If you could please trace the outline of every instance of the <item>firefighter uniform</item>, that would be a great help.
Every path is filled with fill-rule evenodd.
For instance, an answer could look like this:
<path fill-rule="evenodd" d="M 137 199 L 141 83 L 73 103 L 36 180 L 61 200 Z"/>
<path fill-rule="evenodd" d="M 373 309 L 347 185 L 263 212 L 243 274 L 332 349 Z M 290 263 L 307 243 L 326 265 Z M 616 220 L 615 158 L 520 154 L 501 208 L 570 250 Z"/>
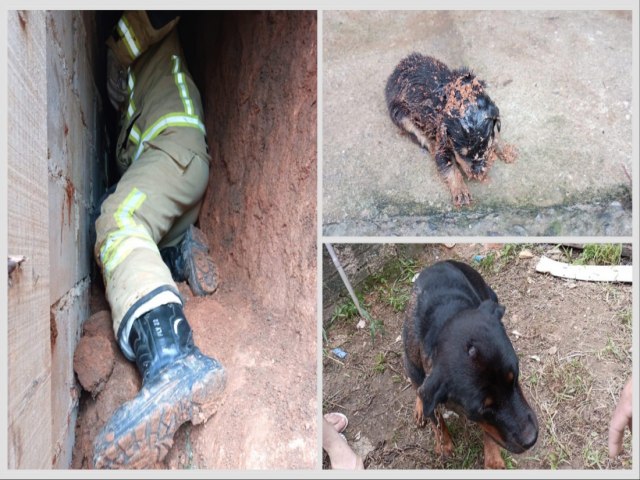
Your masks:
<path fill-rule="evenodd" d="M 115 191 L 103 202 L 96 227 L 95 257 L 102 270 L 107 296 L 112 312 L 114 331 L 124 353 L 131 361 L 135 357 L 128 341 L 132 322 L 145 313 L 161 305 L 181 302 L 176 285 L 159 252 L 159 248 L 178 243 L 188 226 L 196 221 L 208 179 L 209 163 L 200 95 L 188 71 L 178 37 L 175 19 L 158 29 L 154 28 L 145 12 L 127 12 L 121 18 L 107 44 L 127 73 L 127 97 L 123 108 L 116 154 L 118 166 L 123 173 Z"/>

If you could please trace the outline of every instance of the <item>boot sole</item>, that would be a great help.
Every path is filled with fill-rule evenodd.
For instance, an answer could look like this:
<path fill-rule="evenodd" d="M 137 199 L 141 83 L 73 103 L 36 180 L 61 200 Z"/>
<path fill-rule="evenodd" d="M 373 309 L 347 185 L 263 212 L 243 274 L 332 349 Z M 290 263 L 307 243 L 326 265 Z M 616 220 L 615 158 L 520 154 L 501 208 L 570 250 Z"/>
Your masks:
<path fill-rule="evenodd" d="M 205 296 L 214 293 L 217 288 L 217 273 L 215 265 L 208 253 L 207 238 L 201 230 L 192 225 L 187 231 L 183 241 L 184 245 L 190 249 L 190 255 L 183 254 L 185 261 L 185 268 L 188 283 L 194 295 L 199 296 Z"/>
<path fill-rule="evenodd" d="M 143 387 L 136 397 L 118 408 L 94 441 L 94 468 L 122 468 L 133 469 L 148 468 L 163 460 L 173 443 L 174 434 L 182 424 L 190 420 L 194 425 L 203 423 L 215 413 L 218 404 L 217 399 L 226 386 L 226 372 L 220 363 L 197 351 L 177 361 L 161 373 L 158 378 Z"/>

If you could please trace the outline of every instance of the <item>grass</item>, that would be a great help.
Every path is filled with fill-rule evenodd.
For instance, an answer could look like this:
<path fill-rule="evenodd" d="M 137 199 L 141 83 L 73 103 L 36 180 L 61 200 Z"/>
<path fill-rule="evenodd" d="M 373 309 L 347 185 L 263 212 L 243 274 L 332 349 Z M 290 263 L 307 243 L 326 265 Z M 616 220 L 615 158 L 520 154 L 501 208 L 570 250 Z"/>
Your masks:
<path fill-rule="evenodd" d="M 531 246 L 528 244 L 504 244 L 501 250 L 497 251 L 493 251 L 483 256 L 478 256 L 481 258 L 473 260 L 477 265 L 479 269 L 486 273 L 498 273 L 508 264 L 513 261 L 517 261 L 521 252 Z"/>
<path fill-rule="evenodd" d="M 601 445 L 601 440 L 596 432 L 591 432 L 591 437 L 588 442 L 588 443 L 583 449 L 583 458 L 585 463 L 585 467 L 590 468 L 596 468 L 601 469 L 605 468 L 608 456 L 608 452 Z"/>
<path fill-rule="evenodd" d="M 619 265 L 621 260 L 622 248 L 622 244 L 586 244 L 583 248 L 582 252 L 574 262 L 575 264 L 582 265 Z"/>
<path fill-rule="evenodd" d="M 632 323 L 632 312 L 631 307 L 627 309 L 622 311 L 618 313 L 619 320 L 622 325 L 626 327 L 631 327 Z"/>
<path fill-rule="evenodd" d="M 330 322 L 330 324 L 338 320 L 348 320 L 353 318 L 359 315 L 358 310 L 355 304 L 351 298 L 349 298 L 342 303 L 336 306 L 332 315 Z M 356 294 L 356 295 L 361 306 L 364 308 L 364 298 L 361 293 Z"/>
<path fill-rule="evenodd" d="M 613 357 L 617 362 L 623 361 L 628 357 L 623 350 L 619 346 L 615 344 L 611 337 L 607 337 L 607 344 L 602 349 L 598 351 L 595 355 L 598 360 L 601 360 L 606 357 L 609 356 Z"/>
<path fill-rule="evenodd" d="M 374 367 L 374 371 L 378 373 L 384 373 L 387 367 L 386 364 L 386 357 L 384 352 L 378 352 L 380 353 L 376 354 Z"/>

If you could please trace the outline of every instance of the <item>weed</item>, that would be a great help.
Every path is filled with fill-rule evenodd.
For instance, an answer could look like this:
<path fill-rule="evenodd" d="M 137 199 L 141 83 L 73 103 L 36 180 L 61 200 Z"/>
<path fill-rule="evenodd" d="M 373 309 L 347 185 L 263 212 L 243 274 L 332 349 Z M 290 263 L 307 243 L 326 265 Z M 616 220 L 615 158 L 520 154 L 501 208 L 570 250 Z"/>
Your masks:
<path fill-rule="evenodd" d="M 626 356 L 619 346 L 615 344 L 611 337 L 607 337 L 607 344 L 600 350 L 596 354 L 596 359 L 600 360 L 609 355 L 615 358 L 618 362 L 625 360 Z"/>
<path fill-rule="evenodd" d="M 376 354 L 375 359 L 374 371 L 378 373 L 383 373 L 386 369 L 386 357 L 384 352 L 378 352 L 380 353 Z"/>
<path fill-rule="evenodd" d="M 501 451 L 501 455 L 505 463 L 505 468 L 509 470 L 513 470 L 513 469 L 517 468 L 517 461 L 512 457 L 510 453 L 503 449 Z"/>
<path fill-rule="evenodd" d="M 369 320 L 370 332 L 371 338 L 373 343 L 375 343 L 375 337 L 379 332 L 382 336 L 385 332 L 384 331 L 384 326 L 383 321 L 376 319 L 374 319 L 370 317 Z"/>
<path fill-rule="evenodd" d="M 500 257 L 504 263 L 508 262 L 518 257 L 521 251 L 527 248 L 531 248 L 529 244 L 504 244 L 502 249 L 500 253 Z"/>
<path fill-rule="evenodd" d="M 400 269 L 400 274 L 397 280 L 408 285 L 411 285 L 414 277 L 418 270 L 418 265 L 416 259 L 399 259 Z"/>
<path fill-rule="evenodd" d="M 619 265 L 622 251 L 622 244 L 585 244 L 581 253 L 574 263 L 580 265 Z"/>
<path fill-rule="evenodd" d="M 618 313 L 619 319 L 621 324 L 626 327 L 631 327 L 632 321 L 632 312 L 631 307 L 627 309 L 622 311 Z"/>
<path fill-rule="evenodd" d="M 534 387 L 538 384 L 540 379 L 539 376 L 538 372 L 534 372 L 526 379 L 525 383 L 526 383 L 532 387 Z"/>
<path fill-rule="evenodd" d="M 494 252 L 491 252 L 486 255 L 482 257 L 478 260 L 476 260 L 480 269 L 487 273 L 491 273 L 495 271 L 497 256 Z"/>
<path fill-rule="evenodd" d="M 559 387 L 555 392 L 555 399 L 558 404 L 562 402 L 585 397 L 589 390 L 592 380 L 588 370 L 583 364 L 579 358 L 575 358 L 556 369 L 551 375 L 557 382 Z"/>
<path fill-rule="evenodd" d="M 547 460 L 551 469 L 556 471 L 559 467 L 561 465 L 567 461 L 567 456 L 564 450 L 560 449 L 558 452 L 552 451 L 547 455 Z"/>
<path fill-rule="evenodd" d="M 599 448 L 595 446 L 601 443 L 596 432 L 591 433 L 591 438 L 588 443 L 583 450 L 583 456 L 586 468 L 596 468 L 600 469 L 604 468 L 606 464 L 607 454 L 603 448 Z M 595 440 L 596 445 L 593 444 Z"/>
<path fill-rule="evenodd" d="M 400 312 L 404 311 L 407 303 L 410 297 L 409 292 L 404 289 L 394 289 L 390 292 L 387 302 L 388 300 L 389 305 L 393 308 L 394 312 Z"/>
<path fill-rule="evenodd" d="M 349 298 L 342 303 L 336 306 L 332 315 L 331 319 L 330 324 L 337 320 L 343 319 L 344 320 L 348 320 L 355 317 L 359 314 L 358 310 L 353 300 Z M 361 306 L 364 305 L 364 299 L 361 293 L 356 295 Z"/>

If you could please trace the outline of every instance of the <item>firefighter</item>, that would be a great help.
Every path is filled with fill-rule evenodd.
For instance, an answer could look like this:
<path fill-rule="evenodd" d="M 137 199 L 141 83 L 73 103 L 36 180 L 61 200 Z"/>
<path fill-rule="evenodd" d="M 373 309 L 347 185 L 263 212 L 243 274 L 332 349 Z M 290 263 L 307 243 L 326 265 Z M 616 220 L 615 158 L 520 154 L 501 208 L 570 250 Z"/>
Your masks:
<path fill-rule="evenodd" d="M 112 314 L 114 331 L 121 350 L 128 359 L 135 362 L 143 380 L 142 388 L 136 397 L 119 408 L 95 438 L 93 459 L 95 468 L 145 468 L 162 460 L 171 446 L 175 432 L 185 422 L 202 423 L 213 414 L 217 398 L 225 387 L 226 372 L 217 360 L 204 355 L 194 344 L 191 329 L 183 312 L 183 303 L 175 282 L 187 280 L 195 296 L 209 294 L 216 290 L 216 272 L 202 232 L 194 227 L 208 180 L 209 160 L 200 95 L 187 69 L 176 26 L 180 18 L 171 12 L 124 12 L 107 42 L 107 88 L 110 101 L 121 114 L 120 131 L 116 149 L 116 160 L 122 175 L 113 192 L 102 203 L 96 225 L 95 257 L 101 269 Z"/>

